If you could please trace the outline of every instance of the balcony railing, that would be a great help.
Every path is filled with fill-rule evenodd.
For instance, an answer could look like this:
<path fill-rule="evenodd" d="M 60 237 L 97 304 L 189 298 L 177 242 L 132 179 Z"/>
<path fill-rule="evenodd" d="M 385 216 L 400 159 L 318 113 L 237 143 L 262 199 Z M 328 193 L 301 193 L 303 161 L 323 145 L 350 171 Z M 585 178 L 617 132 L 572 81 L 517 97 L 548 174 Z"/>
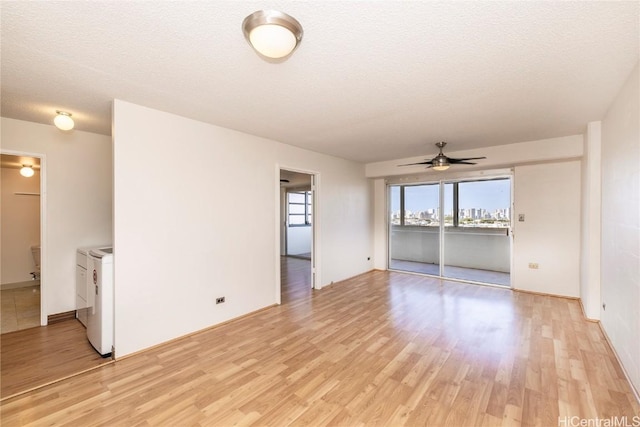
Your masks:
<path fill-rule="evenodd" d="M 446 227 L 444 237 L 444 254 L 445 274 L 450 277 L 465 279 L 467 277 L 457 277 L 463 274 L 461 269 L 472 269 L 486 271 L 499 279 L 487 281 L 491 283 L 508 284 L 508 276 L 510 272 L 510 239 L 507 228 L 482 228 Z M 435 227 L 413 226 L 402 226 L 392 225 L 390 255 L 392 262 L 391 268 L 395 268 L 393 261 L 406 261 L 425 264 L 439 265 L 439 229 Z M 396 266 L 403 264 L 396 262 Z"/>

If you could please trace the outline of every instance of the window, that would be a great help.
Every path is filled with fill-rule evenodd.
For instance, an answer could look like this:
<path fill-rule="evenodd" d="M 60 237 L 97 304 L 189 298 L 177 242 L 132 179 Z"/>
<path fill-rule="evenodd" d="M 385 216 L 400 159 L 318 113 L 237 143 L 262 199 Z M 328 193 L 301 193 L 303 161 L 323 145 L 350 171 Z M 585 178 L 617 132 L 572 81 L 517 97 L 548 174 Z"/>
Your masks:
<path fill-rule="evenodd" d="M 429 226 L 439 226 L 439 184 L 428 184 L 424 185 L 405 186 L 403 199 L 404 205 L 404 225 Z"/>
<path fill-rule="evenodd" d="M 299 191 L 295 192 L 287 192 L 288 212 L 288 222 L 289 226 L 307 226 L 312 224 L 312 195 L 311 191 Z"/>
<path fill-rule="evenodd" d="M 508 228 L 510 224 L 510 178 L 500 178 L 491 180 L 451 182 L 444 183 L 444 198 L 443 221 L 445 227 L 486 228 Z M 398 226 L 439 226 L 440 222 L 439 198 L 440 184 L 424 184 L 422 185 L 400 185 L 390 186 L 390 224 Z"/>
<path fill-rule="evenodd" d="M 463 227 L 486 228 L 508 228 L 510 225 L 510 178 L 489 180 L 461 182 L 452 184 L 458 188 L 453 190 L 457 200 L 457 211 L 456 226 Z"/>

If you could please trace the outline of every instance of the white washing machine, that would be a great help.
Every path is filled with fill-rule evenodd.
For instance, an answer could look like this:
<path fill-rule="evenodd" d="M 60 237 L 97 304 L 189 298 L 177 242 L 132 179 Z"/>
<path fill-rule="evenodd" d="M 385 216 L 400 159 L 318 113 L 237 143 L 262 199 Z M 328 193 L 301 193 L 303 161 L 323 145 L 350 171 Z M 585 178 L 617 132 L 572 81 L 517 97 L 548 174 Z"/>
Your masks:
<path fill-rule="evenodd" d="M 87 253 L 87 273 L 89 288 L 87 295 L 87 338 L 96 351 L 104 357 L 110 357 L 112 352 L 114 331 L 113 296 L 113 252 L 112 247 L 90 248 Z"/>

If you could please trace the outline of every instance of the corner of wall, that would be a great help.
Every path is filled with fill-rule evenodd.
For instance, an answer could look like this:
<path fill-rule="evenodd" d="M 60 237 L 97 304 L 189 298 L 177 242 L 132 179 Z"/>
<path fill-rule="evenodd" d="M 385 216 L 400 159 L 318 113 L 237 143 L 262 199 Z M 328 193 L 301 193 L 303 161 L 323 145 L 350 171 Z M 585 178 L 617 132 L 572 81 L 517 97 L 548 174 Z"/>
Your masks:
<path fill-rule="evenodd" d="M 600 319 L 600 279 L 601 211 L 601 150 L 602 128 L 600 120 L 588 123 L 584 141 L 584 153 L 581 166 L 581 236 L 580 259 L 580 295 L 586 317 L 590 319 Z"/>

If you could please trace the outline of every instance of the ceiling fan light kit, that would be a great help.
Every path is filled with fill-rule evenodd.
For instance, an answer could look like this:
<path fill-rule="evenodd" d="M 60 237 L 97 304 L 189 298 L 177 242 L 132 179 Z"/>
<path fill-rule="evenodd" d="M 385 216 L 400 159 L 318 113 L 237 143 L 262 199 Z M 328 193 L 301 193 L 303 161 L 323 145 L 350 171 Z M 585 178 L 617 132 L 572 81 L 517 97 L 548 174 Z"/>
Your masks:
<path fill-rule="evenodd" d="M 431 168 L 437 171 L 444 171 L 448 169 L 453 164 L 458 164 L 475 165 L 475 162 L 469 162 L 469 160 L 473 160 L 486 159 L 486 157 L 482 157 L 462 158 L 458 159 L 449 157 L 443 154 L 443 149 L 447 143 L 445 142 L 439 142 L 435 144 L 439 149 L 439 154 L 432 159 L 427 161 L 409 164 L 399 165 L 400 166 L 424 165 L 428 168 Z"/>

